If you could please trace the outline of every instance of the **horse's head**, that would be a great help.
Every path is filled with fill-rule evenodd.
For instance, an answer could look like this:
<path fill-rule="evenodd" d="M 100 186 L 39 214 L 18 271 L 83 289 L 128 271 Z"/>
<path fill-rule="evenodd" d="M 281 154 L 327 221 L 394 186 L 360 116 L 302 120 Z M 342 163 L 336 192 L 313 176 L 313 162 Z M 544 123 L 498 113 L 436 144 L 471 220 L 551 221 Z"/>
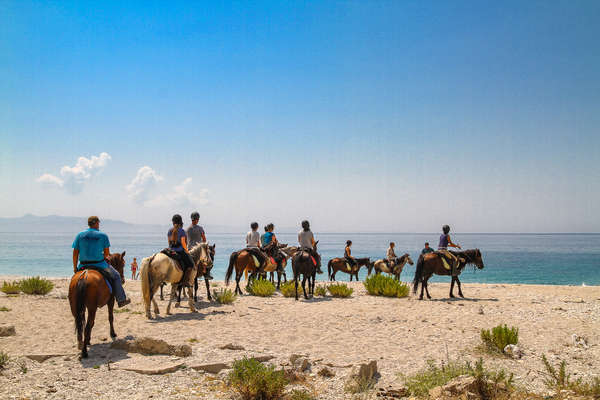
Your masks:
<path fill-rule="evenodd" d="M 473 264 L 477 266 L 479 269 L 483 269 L 484 267 L 484 263 L 482 257 L 482 255 L 479 249 L 474 249 L 474 260 Z"/>
<path fill-rule="evenodd" d="M 209 246 L 207 242 L 202 242 L 193 247 L 190 251 L 191 256 L 194 261 L 195 267 L 200 265 L 204 267 L 208 268 L 212 267 L 215 245 Z M 212 255 L 210 254 L 212 250 Z"/>
<path fill-rule="evenodd" d="M 112 266 L 119 272 L 121 279 L 122 283 L 125 283 L 124 271 L 125 261 L 125 257 L 126 251 L 125 251 L 121 253 L 113 253 L 109 254 L 108 261 L 108 263 Z"/>
<path fill-rule="evenodd" d="M 408 253 L 406 253 L 401 257 L 404 258 L 409 265 L 414 265 L 414 263 L 412 259 L 411 258 Z"/>
<path fill-rule="evenodd" d="M 469 249 L 459 253 L 465 260 L 465 264 L 471 264 L 475 266 L 479 269 L 483 269 L 484 267 L 484 263 L 482 257 L 482 255 L 479 249 Z"/>

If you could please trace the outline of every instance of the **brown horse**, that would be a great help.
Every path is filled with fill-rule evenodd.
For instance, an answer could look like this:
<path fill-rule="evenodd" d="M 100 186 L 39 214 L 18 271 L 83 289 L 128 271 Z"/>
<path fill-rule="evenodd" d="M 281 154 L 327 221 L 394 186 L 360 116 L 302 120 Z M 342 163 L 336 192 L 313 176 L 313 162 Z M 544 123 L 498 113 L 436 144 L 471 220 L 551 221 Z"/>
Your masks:
<path fill-rule="evenodd" d="M 240 279 L 245 272 L 251 274 L 247 279 L 247 287 L 255 279 L 258 273 L 264 274 L 267 272 L 274 272 L 277 268 L 277 264 L 273 258 L 278 249 L 274 243 L 262 249 L 267 256 L 267 258 L 263 265 L 258 264 L 259 261 L 255 258 L 251 252 L 246 249 L 234 252 L 230 256 L 230 260 L 227 272 L 226 271 L 225 282 L 226 286 L 229 284 L 234 268 L 236 272 L 236 286 L 235 293 L 241 295 L 243 294 L 239 286 Z"/>
<path fill-rule="evenodd" d="M 94 325 L 97 308 L 107 305 L 108 311 L 108 318 L 110 326 L 110 336 L 114 339 L 117 335 L 114 330 L 113 321 L 113 311 L 115 298 L 109 289 L 102 274 L 96 270 L 92 269 L 85 269 L 75 273 L 72 278 L 69 287 L 68 297 L 73 317 L 75 318 L 75 328 L 77 333 L 78 347 L 81 351 L 81 358 L 88 358 L 87 347 L 90 343 L 91 331 Z M 125 252 L 110 254 L 107 260 L 120 274 L 122 282 L 125 282 L 123 270 L 125 263 Z M 85 337 L 84 333 L 85 311 L 87 307 L 88 312 L 87 321 L 85 325 Z"/>
<path fill-rule="evenodd" d="M 386 264 L 386 260 L 380 259 L 374 262 L 369 268 L 369 273 L 371 272 L 371 268 L 374 268 L 376 274 L 384 273 L 393 274 L 396 280 L 399 281 L 403 269 L 406 263 L 412 265 L 414 264 L 408 253 L 406 253 L 400 257 L 394 258 L 390 266 L 390 260 Z"/>
<path fill-rule="evenodd" d="M 298 300 L 298 280 L 300 275 L 303 275 L 302 286 L 303 292 L 305 299 L 308 299 L 305 284 L 308 279 L 309 294 L 314 297 L 314 290 L 317 270 L 320 270 L 321 264 L 321 258 L 317 251 L 317 247 L 318 241 L 316 241 L 313 248 L 315 256 L 311 256 L 310 252 L 301 248 L 292 257 L 292 268 L 294 277 L 295 289 L 295 299 Z"/>
<path fill-rule="evenodd" d="M 452 275 L 452 271 L 445 267 L 442 259 L 439 253 L 434 252 L 419 256 L 417 264 L 413 284 L 413 293 L 416 293 L 420 282 L 421 284 L 421 293 L 419 299 L 422 300 L 425 291 L 429 300 L 431 298 L 426 284 L 433 274 L 442 275 Z M 459 296 L 464 297 L 461 289 L 461 285 L 458 277 L 466 265 L 473 265 L 480 269 L 484 269 L 484 265 L 481 253 L 479 249 L 471 249 L 462 251 L 452 251 L 453 254 L 459 258 L 459 264 L 455 276 L 452 276 L 449 296 L 454 299 L 453 290 L 455 281 L 458 286 Z"/>
<path fill-rule="evenodd" d="M 356 265 L 350 266 L 348 262 L 345 258 L 332 258 L 328 263 L 328 276 L 331 281 L 335 281 L 335 276 L 338 271 L 350 274 L 350 281 L 352 281 L 352 277 L 355 276 L 358 282 L 358 274 L 361 267 L 370 265 L 370 258 L 356 258 Z"/>

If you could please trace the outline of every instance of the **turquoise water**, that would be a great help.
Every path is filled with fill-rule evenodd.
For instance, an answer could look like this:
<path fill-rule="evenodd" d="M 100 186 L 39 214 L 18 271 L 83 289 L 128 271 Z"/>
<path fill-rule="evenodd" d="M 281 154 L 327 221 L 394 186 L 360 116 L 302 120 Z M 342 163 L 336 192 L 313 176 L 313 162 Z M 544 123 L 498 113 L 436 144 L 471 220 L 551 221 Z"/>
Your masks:
<path fill-rule="evenodd" d="M 471 268 L 466 269 L 461 276 L 463 282 L 580 285 L 600 285 L 600 234 L 453 234 L 453 239 L 465 248 L 479 248 L 483 254 L 485 269 L 475 271 Z M 71 246 L 75 233 L 0 233 L 0 275 L 34 275 L 58 277 L 70 276 L 72 271 Z M 317 234 L 319 250 L 323 258 L 325 270 L 327 259 L 342 256 L 345 242 L 348 238 L 353 241 L 353 256 L 360 257 L 383 258 L 390 241 L 396 242 L 396 254 L 409 253 L 415 262 L 426 240 L 436 245 L 440 234 L 392 234 L 388 233 L 374 234 L 349 233 L 341 234 Z M 126 250 L 127 266 L 136 256 L 139 264 L 142 259 L 167 246 L 164 233 L 130 234 L 109 234 L 113 252 Z M 223 279 L 226 271 L 229 254 L 243 246 L 245 234 L 209 234 L 209 241 L 216 244 L 216 258 L 213 273 L 216 279 Z M 279 242 L 296 244 L 296 234 L 278 233 Z M 401 278 L 405 281 L 411 281 L 416 267 L 406 265 Z M 348 274 L 337 273 L 338 280 L 348 280 Z M 435 277 L 433 281 L 449 281 L 449 277 Z M 291 267 L 288 266 L 288 277 L 291 277 Z M 363 268 L 361 278 L 367 274 Z M 325 273 L 319 278 L 326 279 Z M 128 266 L 126 276 L 130 275 Z"/>

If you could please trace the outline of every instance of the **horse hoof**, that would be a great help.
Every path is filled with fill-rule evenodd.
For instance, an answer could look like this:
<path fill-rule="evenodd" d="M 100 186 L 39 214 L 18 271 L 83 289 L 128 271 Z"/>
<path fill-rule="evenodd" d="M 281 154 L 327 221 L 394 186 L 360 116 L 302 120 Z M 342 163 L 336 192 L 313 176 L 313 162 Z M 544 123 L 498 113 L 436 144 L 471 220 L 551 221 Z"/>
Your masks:
<path fill-rule="evenodd" d="M 180 307 L 180 303 L 175 303 L 175 307 L 178 308 Z"/>
<path fill-rule="evenodd" d="M 82 350 L 83 348 L 83 344 L 82 343 L 78 343 L 78 350 Z"/>
<path fill-rule="evenodd" d="M 112 339 L 116 338 L 117 336 L 117 334 L 115 333 L 111 333 L 110 335 Z"/>
<path fill-rule="evenodd" d="M 88 353 L 86 352 L 82 352 L 81 354 L 81 358 L 88 358 Z"/>

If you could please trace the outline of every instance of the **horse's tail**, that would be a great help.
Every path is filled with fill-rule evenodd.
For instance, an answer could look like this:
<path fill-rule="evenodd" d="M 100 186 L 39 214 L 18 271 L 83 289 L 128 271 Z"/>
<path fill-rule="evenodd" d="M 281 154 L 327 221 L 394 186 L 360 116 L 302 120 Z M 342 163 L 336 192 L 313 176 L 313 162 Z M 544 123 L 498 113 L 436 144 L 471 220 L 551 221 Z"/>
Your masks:
<path fill-rule="evenodd" d="M 370 261 L 367 267 L 368 269 L 368 275 L 370 275 L 371 274 L 375 264 L 375 261 L 371 261 L 371 263 Z"/>
<path fill-rule="evenodd" d="M 423 255 L 420 255 L 416 266 L 415 274 L 413 282 L 413 293 L 416 293 L 418 288 L 419 282 L 421 282 L 423 275 L 424 263 L 424 259 Z"/>
<path fill-rule="evenodd" d="M 332 271 L 332 267 L 333 259 L 331 259 L 330 261 L 329 259 L 328 266 L 328 278 L 331 282 Z"/>
<path fill-rule="evenodd" d="M 239 252 L 235 252 L 231 254 L 228 269 L 225 276 L 225 284 L 228 285 L 233 272 L 234 267 L 236 262 L 239 255 Z"/>
<path fill-rule="evenodd" d="M 154 254 L 152 257 L 143 259 L 142 264 L 140 275 L 141 283 L 142 295 L 144 303 L 148 306 L 152 299 L 152 274 L 150 270 L 151 268 L 151 263 L 155 256 Z"/>
<path fill-rule="evenodd" d="M 85 298 L 87 282 L 86 283 L 87 272 L 83 272 L 80 276 L 75 288 L 75 327 L 78 337 L 82 337 L 85 321 Z"/>

